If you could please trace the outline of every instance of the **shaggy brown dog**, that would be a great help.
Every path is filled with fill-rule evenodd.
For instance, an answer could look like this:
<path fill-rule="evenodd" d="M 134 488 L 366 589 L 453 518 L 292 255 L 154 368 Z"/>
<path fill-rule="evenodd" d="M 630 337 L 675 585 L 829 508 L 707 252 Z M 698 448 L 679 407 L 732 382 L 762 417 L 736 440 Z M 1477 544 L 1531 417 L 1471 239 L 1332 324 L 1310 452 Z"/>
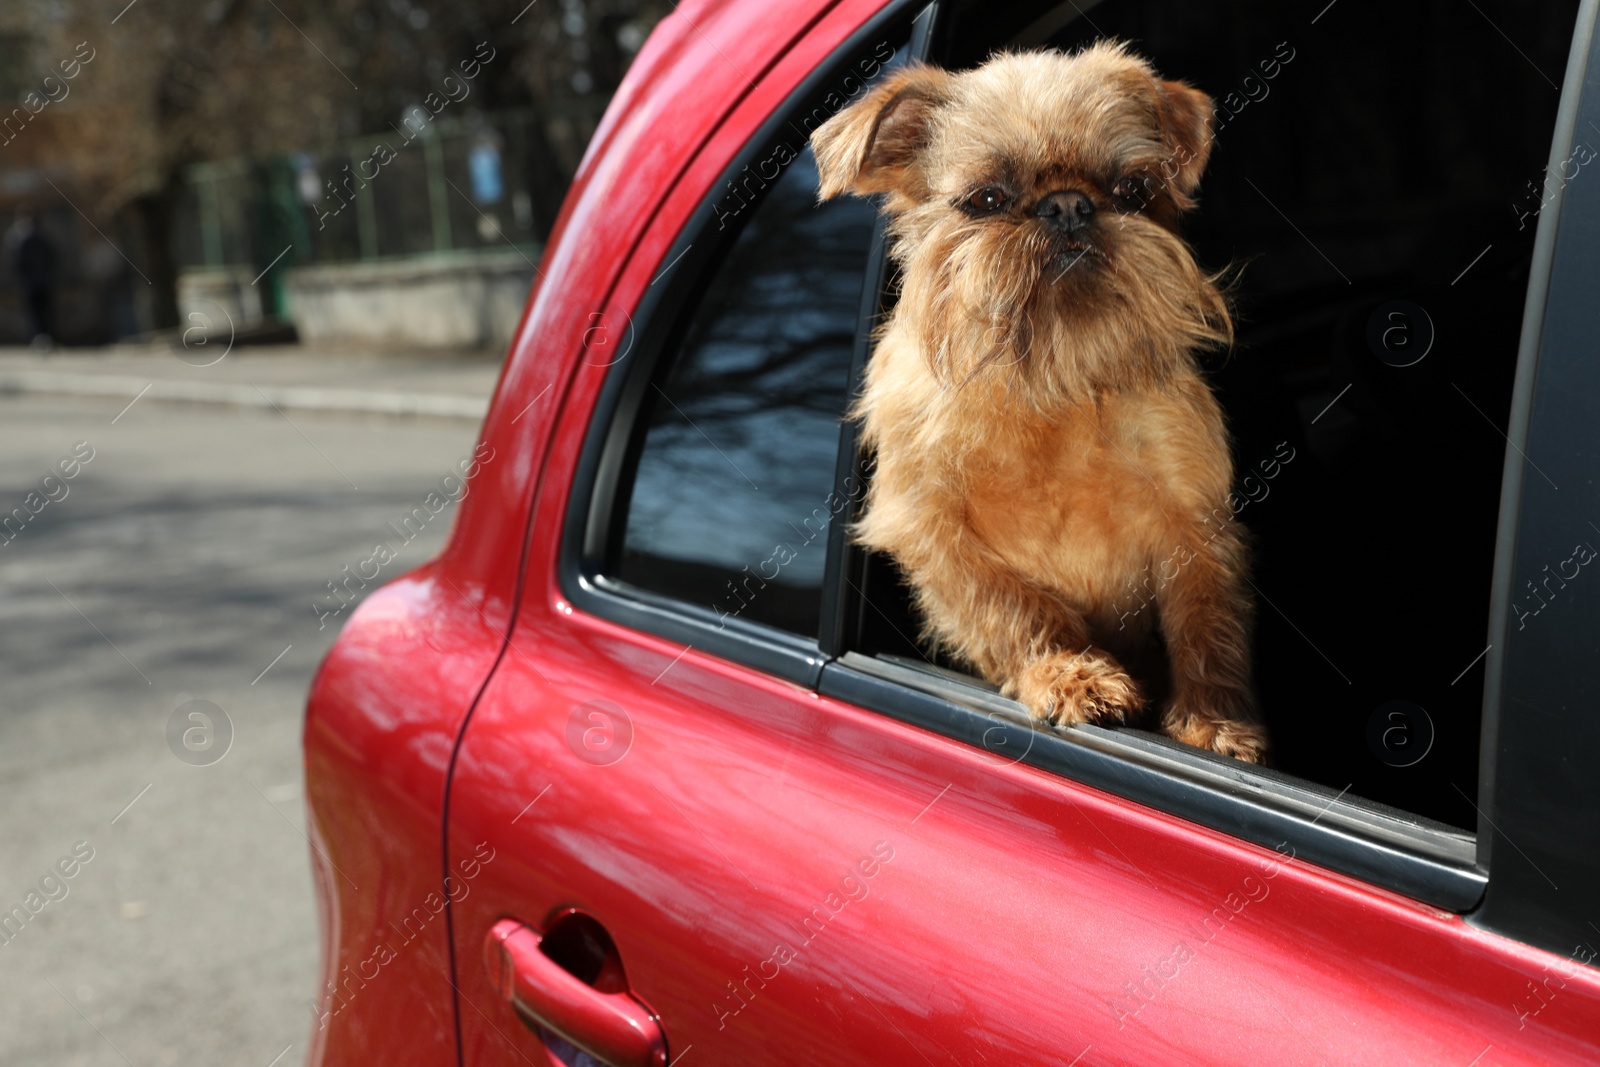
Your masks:
<path fill-rule="evenodd" d="M 1176 740 L 1256 762 L 1267 749 L 1250 688 L 1247 548 L 1227 504 L 1233 476 L 1223 414 L 1197 369 L 1195 352 L 1232 341 L 1226 301 L 1175 231 L 1178 216 L 1189 208 L 1210 149 L 1211 98 L 1185 84 L 1163 80 L 1122 46 L 1101 44 L 1071 56 L 1053 52 L 1006 54 L 963 74 L 920 65 L 900 70 L 813 133 L 822 196 L 882 193 L 904 288 L 878 342 L 856 411 L 877 464 L 856 539 L 894 557 L 908 574 L 929 632 L 1048 723 L 1131 722 L 1148 701 L 1162 704 L 1161 729 Z"/>

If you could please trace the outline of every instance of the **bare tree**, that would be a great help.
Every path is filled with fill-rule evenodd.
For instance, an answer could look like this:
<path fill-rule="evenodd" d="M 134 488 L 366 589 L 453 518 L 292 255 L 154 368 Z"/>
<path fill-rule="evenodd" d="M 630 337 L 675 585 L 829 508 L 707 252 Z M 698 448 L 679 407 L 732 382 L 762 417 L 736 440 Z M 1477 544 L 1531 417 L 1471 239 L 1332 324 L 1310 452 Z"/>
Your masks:
<path fill-rule="evenodd" d="M 644 0 L 352 0 L 139 0 L 115 13 L 97 0 L 59 0 L 51 17 L 36 17 L 36 54 L 69 59 L 84 48 L 94 56 L 71 83 L 71 106 L 47 109 L 30 130 L 25 156 L 60 175 L 87 199 L 78 207 L 96 220 L 126 212 L 140 236 L 144 273 L 154 286 L 154 326 L 177 324 L 177 264 L 171 241 L 185 167 L 200 162 L 240 156 L 260 157 L 316 149 L 339 138 L 388 130 L 485 43 L 496 55 L 475 81 L 476 107 L 485 110 L 531 104 L 562 114 L 596 116 L 666 4 Z M 592 126 L 592 117 L 543 145 L 545 199 L 558 198 Z M 563 133 L 558 121 L 540 133 Z"/>
<path fill-rule="evenodd" d="M 73 82 L 72 106 L 47 116 L 51 150 L 62 154 L 52 161 L 89 200 L 79 208 L 97 219 L 127 211 L 139 234 L 145 261 L 142 270 L 154 286 L 153 316 L 158 327 L 177 324 L 176 265 L 170 242 L 184 168 L 195 161 L 280 151 L 335 133 L 340 118 L 336 87 L 344 78 L 318 55 L 314 41 L 324 19 L 312 3 L 282 0 L 283 15 L 270 6 L 227 0 L 192 6 L 168 0 L 142 0 L 110 22 L 103 5 L 70 0 L 60 21 L 45 21 L 41 53 L 71 55 L 82 45 L 94 51 L 93 61 Z"/>

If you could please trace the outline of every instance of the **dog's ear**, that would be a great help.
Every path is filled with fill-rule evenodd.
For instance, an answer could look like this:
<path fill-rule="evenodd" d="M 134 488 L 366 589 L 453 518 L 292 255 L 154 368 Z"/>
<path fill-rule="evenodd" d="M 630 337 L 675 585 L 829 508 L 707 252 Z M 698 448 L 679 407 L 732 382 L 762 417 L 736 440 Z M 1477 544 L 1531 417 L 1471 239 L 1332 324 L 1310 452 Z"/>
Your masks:
<path fill-rule="evenodd" d="M 860 100 L 835 115 L 814 131 L 811 137 L 820 176 L 820 199 L 826 200 L 846 192 L 861 195 L 907 189 L 907 182 L 918 153 L 926 145 L 934 112 L 949 99 L 952 75 L 939 68 L 914 63 L 892 74 Z"/>
<path fill-rule="evenodd" d="M 1163 164 L 1164 173 L 1179 196 L 1180 207 L 1192 206 L 1186 202 L 1197 188 L 1212 147 L 1212 118 L 1215 106 L 1208 95 L 1182 82 L 1166 80 L 1157 82 L 1158 107 L 1163 140 L 1170 162 Z"/>

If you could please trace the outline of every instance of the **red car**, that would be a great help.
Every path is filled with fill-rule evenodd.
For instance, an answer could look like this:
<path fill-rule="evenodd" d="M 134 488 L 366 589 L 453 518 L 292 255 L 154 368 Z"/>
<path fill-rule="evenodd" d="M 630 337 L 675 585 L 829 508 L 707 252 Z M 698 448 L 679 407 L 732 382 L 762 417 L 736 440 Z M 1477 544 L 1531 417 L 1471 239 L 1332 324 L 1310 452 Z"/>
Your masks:
<path fill-rule="evenodd" d="M 304 744 L 327 979 L 314 1018 L 313 1064 L 897 1065 L 1434 1064 L 1470 1067 L 1600 1063 L 1600 578 L 1585 573 L 1600 535 L 1600 359 L 1600 174 L 1600 53 L 1592 52 L 1595 1 L 1412 6 L 1363 2 L 687 0 L 661 23 L 629 72 L 573 184 L 474 456 L 454 533 L 441 558 L 366 598 L 321 668 L 310 698 Z M 1206 266 L 1230 269 L 1240 342 L 1208 367 L 1236 438 L 1234 513 L 1255 540 L 1256 680 L 1276 765 L 1251 767 L 1132 729 L 1032 730 L 1021 708 L 916 642 L 918 622 L 891 563 L 853 547 L 845 530 L 873 473 L 843 415 L 897 284 L 872 203 L 817 202 L 809 133 L 897 63 L 972 67 L 998 48 L 1077 46 L 1113 36 L 1215 97 L 1216 146 L 1186 233 Z"/>

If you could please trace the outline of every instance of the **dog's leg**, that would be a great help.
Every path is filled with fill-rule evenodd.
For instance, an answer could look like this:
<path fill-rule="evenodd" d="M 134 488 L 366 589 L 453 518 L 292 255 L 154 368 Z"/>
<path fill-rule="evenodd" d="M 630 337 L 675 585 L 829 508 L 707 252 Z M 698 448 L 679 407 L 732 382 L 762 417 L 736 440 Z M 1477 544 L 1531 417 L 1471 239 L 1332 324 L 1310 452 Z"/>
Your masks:
<path fill-rule="evenodd" d="M 1197 548 L 1184 549 L 1167 567 L 1177 569 L 1175 575 L 1158 574 L 1157 602 L 1161 628 L 1170 656 L 1173 692 L 1162 717 L 1162 731 L 1179 741 L 1251 762 L 1263 762 L 1267 747 L 1266 733 L 1258 721 L 1250 680 L 1249 638 L 1252 602 L 1245 591 L 1248 551 L 1237 529 L 1230 525 Z"/>
<path fill-rule="evenodd" d="M 1079 652 L 1053 648 L 1032 656 L 1003 686 L 1003 692 L 1028 706 L 1037 718 L 1053 725 L 1067 725 L 1084 722 L 1121 725 L 1142 708 L 1143 699 L 1135 682 L 1114 658 L 1084 641 Z"/>
<path fill-rule="evenodd" d="M 1021 579 L 980 547 L 958 535 L 926 566 L 911 568 L 921 605 L 933 629 L 1009 696 L 1026 705 L 1040 721 L 1061 725 L 1084 722 L 1121 723 L 1144 706 L 1138 686 L 1114 657 L 1090 644 L 1087 625 L 1081 613 L 1069 603 Z"/>

